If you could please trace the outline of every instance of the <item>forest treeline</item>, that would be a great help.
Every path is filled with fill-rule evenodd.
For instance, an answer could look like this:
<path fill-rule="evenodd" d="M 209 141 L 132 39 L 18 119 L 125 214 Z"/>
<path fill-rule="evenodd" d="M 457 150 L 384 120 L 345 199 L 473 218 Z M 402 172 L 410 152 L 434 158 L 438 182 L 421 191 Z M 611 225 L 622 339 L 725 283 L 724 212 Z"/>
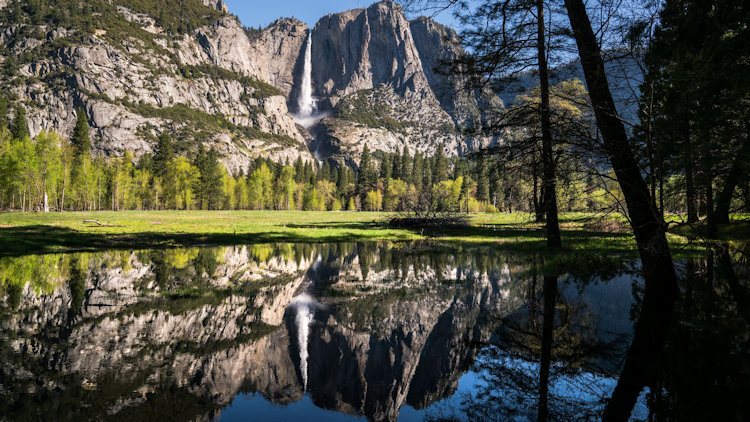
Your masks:
<path fill-rule="evenodd" d="M 16 105 L 11 121 L 0 121 L 0 207 L 4 210 L 32 211 L 205 209 L 218 210 L 343 210 L 430 212 L 464 212 L 533 211 L 541 194 L 533 178 L 508 171 L 513 166 L 488 153 L 465 158 L 449 158 L 440 145 L 433 157 L 412 152 L 405 148 L 400 152 L 371 154 L 365 145 L 357 169 L 330 161 L 281 163 L 262 158 L 256 159 L 247 170 L 231 175 L 220 161 L 218 151 L 200 146 L 191 156 L 177 155 L 173 141 L 167 133 L 159 137 L 154 151 L 137 158 L 129 151 L 119 158 L 92 155 L 89 128 L 84 110 L 78 110 L 78 121 L 69 140 L 52 131 L 44 131 L 30 138 L 23 107 Z M 616 206 L 618 198 L 616 183 L 596 184 L 594 178 L 581 176 L 562 184 L 559 194 L 563 211 L 598 211 Z"/>
<path fill-rule="evenodd" d="M 224 167 L 216 150 L 200 147 L 189 156 L 177 154 L 174 142 L 167 133 L 159 137 L 154 151 L 137 158 L 129 151 L 119 158 L 92 155 L 88 123 L 84 110 L 78 110 L 78 121 L 69 140 L 52 131 L 44 131 L 30 138 L 23 106 L 13 106 L 13 119 L 0 121 L 0 209 L 8 211 L 173 210 L 207 209 L 212 210 L 302 210 L 393 211 L 417 213 L 466 212 L 534 212 L 538 215 L 543 207 L 541 177 L 533 149 L 529 152 L 510 141 L 516 153 L 509 157 L 501 151 L 489 150 L 461 158 L 447 157 L 441 145 L 432 157 L 404 149 L 395 153 L 371 153 L 365 145 L 356 168 L 332 161 L 280 163 L 259 157 L 246 170 L 233 175 Z M 621 209 L 623 200 L 614 174 L 600 169 L 586 159 L 585 155 L 560 153 L 558 160 L 561 174 L 557 194 L 560 211 L 606 212 Z M 666 212 L 683 214 L 688 210 L 684 174 L 671 175 L 662 186 Z M 580 82 L 559 84 L 559 89 L 580 89 Z M 0 115 L 8 116 L 8 103 L 0 99 Z M 526 99 L 533 102 L 533 90 Z"/>

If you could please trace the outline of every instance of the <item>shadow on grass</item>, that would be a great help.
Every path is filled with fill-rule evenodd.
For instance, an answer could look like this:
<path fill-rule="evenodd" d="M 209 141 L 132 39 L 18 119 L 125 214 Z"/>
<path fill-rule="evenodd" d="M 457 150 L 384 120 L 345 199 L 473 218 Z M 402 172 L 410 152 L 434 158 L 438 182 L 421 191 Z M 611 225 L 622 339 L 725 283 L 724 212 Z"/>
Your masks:
<path fill-rule="evenodd" d="M 78 231 L 73 229 L 42 225 L 0 228 L 0 256 L 18 256 L 22 255 L 67 252 L 90 252 L 108 249 L 142 249 L 199 246 L 220 246 L 282 242 L 301 243 L 344 242 L 367 240 L 380 240 L 376 233 L 371 236 L 364 236 L 360 233 L 341 232 L 322 236 L 313 232 L 314 227 L 310 227 L 310 232 L 271 231 L 260 233 L 184 233 L 148 232 L 115 234 L 109 233 L 98 233 Z M 387 240 L 403 240 L 408 236 L 389 235 Z M 323 224 L 316 228 L 324 228 Z M 343 228 L 357 228 L 348 226 Z"/>
<path fill-rule="evenodd" d="M 52 226 L 40 225 L 0 228 L 0 256 L 14 256 L 30 254 L 67 252 L 90 252 L 108 249 L 143 249 L 200 246 L 222 246 L 282 242 L 316 243 L 329 242 L 349 242 L 375 240 L 388 240 L 392 241 L 411 240 L 419 236 L 447 242 L 483 244 L 506 250 L 562 253 L 585 250 L 621 254 L 631 254 L 635 252 L 635 245 L 631 235 L 580 230 L 563 230 L 564 249 L 560 251 L 547 250 L 543 230 L 533 227 L 521 227 L 511 224 L 488 224 L 463 228 L 399 229 L 390 228 L 386 221 L 287 224 L 283 227 L 288 231 L 276 230 L 260 233 L 237 233 L 231 232 L 209 233 L 144 232 L 116 234 L 77 230 Z M 328 230 L 331 234 L 321 233 L 322 229 Z"/>

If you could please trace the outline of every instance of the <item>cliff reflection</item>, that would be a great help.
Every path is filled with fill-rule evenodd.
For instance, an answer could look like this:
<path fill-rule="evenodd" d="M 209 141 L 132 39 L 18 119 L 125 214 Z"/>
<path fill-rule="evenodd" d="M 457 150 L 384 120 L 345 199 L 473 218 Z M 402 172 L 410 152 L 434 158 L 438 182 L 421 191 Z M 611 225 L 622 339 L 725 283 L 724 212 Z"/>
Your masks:
<path fill-rule="evenodd" d="M 596 417 L 613 388 L 634 327 L 630 315 L 639 305 L 638 265 L 622 261 L 557 260 L 529 254 L 508 255 L 487 247 L 445 248 L 432 244 L 282 244 L 34 256 L 0 259 L 0 416 L 0 420 L 142 420 L 146 419 L 215 420 L 244 401 L 259 418 L 263 411 L 247 395 L 284 406 L 308 402 L 318 408 L 376 420 L 448 418 L 457 419 L 537 418 L 540 363 L 549 362 L 549 414 L 552 419 Z M 690 395 L 677 372 L 668 371 L 654 384 L 664 388 L 647 403 L 656 411 L 673 414 L 677 392 Z M 746 287 L 735 258 L 728 257 L 736 278 L 715 302 L 722 305 L 728 296 L 740 298 Z M 725 327 L 723 351 L 729 354 L 743 337 L 739 321 Z M 705 260 L 692 262 L 693 277 L 704 277 Z M 674 367 L 690 364 L 683 357 L 674 357 Z M 706 315 L 714 315 L 716 308 L 700 305 Z M 686 318 L 698 317 L 691 307 Z M 746 356 L 735 353 L 737 365 Z M 545 278 L 552 268 L 558 276 Z M 549 359 L 541 359 L 546 346 Z"/>

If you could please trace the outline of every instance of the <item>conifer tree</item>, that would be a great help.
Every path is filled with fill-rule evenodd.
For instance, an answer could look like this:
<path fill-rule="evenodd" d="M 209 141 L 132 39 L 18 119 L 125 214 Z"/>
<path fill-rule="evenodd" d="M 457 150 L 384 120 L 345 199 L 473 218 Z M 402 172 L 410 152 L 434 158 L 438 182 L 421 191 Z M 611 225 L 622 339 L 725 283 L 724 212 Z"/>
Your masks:
<path fill-rule="evenodd" d="M 402 174 L 401 155 L 398 150 L 392 156 L 391 166 L 392 174 L 393 179 L 399 179 L 403 180 L 404 175 Z"/>
<path fill-rule="evenodd" d="M 411 158 L 408 150 L 405 145 L 403 147 L 401 157 L 400 168 L 399 170 L 402 180 L 408 183 L 413 183 L 414 179 L 411 167 Z"/>
<path fill-rule="evenodd" d="M 448 161 L 445 155 L 444 148 L 441 143 L 438 147 L 436 155 L 434 159 L 434 165 L 433 170 L 432 183 L 438 184 L 442 181 L 446 180 L 448 173 Z"/>
<path fill-rule="evenodd" d="M 11 125 L 11 134 L 14 139 L 18 139 L 20 140 L 30 136 L 30 135 L 26 118 L 25 110 L 21 104 L 15 106 L 15 113 L 13 121 Z"/>
<path fill-rule="evenodd" d="M 222 176 L 220 164 L 218 160 L 218 152 L 212 148 L 207 152 L 201 144 L 193 164 L 198 170 L 199 175 L 196 182 L 195 189 L 196 197 L 202 209 L 218 209 L 222 202 Z"/>
<path fill-rule="evenodd" d="M 4 96 L 0 92 L 0 129 L 9 127 L 9 122 L 7 117 L 8 111 L 8 102 Z"/>
<path fill-rule="evenodd" d="M 153 159 L 153 170 L 155 175 L 163 177 L 166 172 L 168 163 L 175 157 L 172 139 L 167 133 L 162 133 L 158 139 Z"/>
<path fill-rule="evenodd" d="M 485 155 L 481 154 L 478 161 L 477 166 L 477 200 L 482 201 L 489 201 L 490 197 L 489 180 L 489 172 L 487 166 L 487 159 Z"/>
<path fill-rule="evenodd" d="M 359 169 L 357 177 L 356 189 L 359 195 L 363 197 L 365 196 L 367 191 L 372 185 L 370 178 L 371 169 L 371 159 L 369 149 L 366 143 L 364 146 L 359 165 Z"/>
<path fill-rule="evenodd" d="M 295 181 L 298 183 L 302 182 L 305 176 L 305 167 L 302 159 L 300 155 L 296 161 L 295 166 Z"/>
<path fill-rule="evenodd" d="M 90 129 L 85 112 L 83 108 L 79 108 L 77 111 L 77 121 L 71 137 L 71 143 L 74 149 L 74 155 L 77 157 L 88 156 L 91 150 L 90 133 L 89 135 Z"/>

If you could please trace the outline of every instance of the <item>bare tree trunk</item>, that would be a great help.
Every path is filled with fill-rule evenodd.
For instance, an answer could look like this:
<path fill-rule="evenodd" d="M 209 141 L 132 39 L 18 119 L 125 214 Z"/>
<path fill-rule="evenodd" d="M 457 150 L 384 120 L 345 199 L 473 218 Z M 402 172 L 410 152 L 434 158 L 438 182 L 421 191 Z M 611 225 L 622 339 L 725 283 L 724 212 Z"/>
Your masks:
<path fill-rule="evenodd" d="M 607 79 L 599 46 L 582 0 L 564 0 L 578 48 L 590 96 L 602 137 L 604 147 L 615 171 L 625 199 L 640 255 L 645 282 L 645 292 L 640 315 L 635 327 L 635 334 L 627 356 L 625 364 L 612 397 L 605 409 L 603 421 L 627 421 L 638 396 L 657 368 L 658 356 L 663 348 L 677 295 L 677 282 L 670 250 L 666 238 L 664 221 L 659 219 L 652 207 L 648 188 L 642 177 L 622 121 L 618 117 Z"/>
<path fill-rule="evenodd" d="M 546 213 L 546 227 L 547 245 L 556 248 L 561 247 L 561 238 L 558 217 L 558 212 L 556 194 L 556 179 L 555 162 L 553 154 L 553 147 L 549 100 L 550 102 L 549 81 L 547 63 L 544 18 L 544 0 L 537 0 L 537 48 L 539 69 L 540 91 L 540 113 L 542 136 L 543 177 L 544 205 Z"/>

